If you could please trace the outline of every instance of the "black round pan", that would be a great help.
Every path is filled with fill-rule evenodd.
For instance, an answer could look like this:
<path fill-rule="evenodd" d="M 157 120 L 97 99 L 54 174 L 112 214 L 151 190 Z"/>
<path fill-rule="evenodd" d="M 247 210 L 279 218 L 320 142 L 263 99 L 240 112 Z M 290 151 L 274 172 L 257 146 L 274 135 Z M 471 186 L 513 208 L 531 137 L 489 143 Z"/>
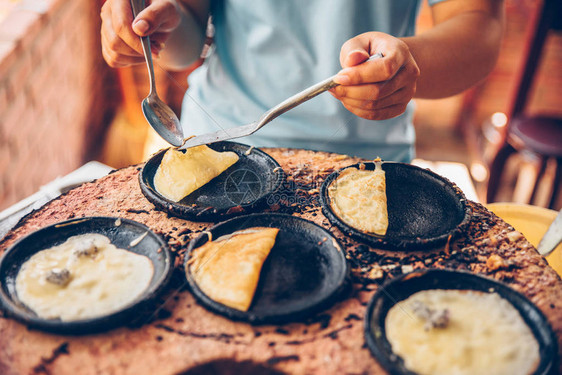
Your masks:
<path fill-rule="evenodd" d="M 284 214 L 254 214 L 234 218 L 214 226 L 210 230 L 213 239 L 247 228 L 256 227 L 271 227 L 280 228 L 275 244 L 265 262 L 261 271 L 258 285 L 251 305 L 248 311 L 237 310 L 214 301 L 201 291 L 194 279 L 187 265 L 193 251 L 208 241 L 208 235 L 204 233 L 190 242 L 185 261 L 186 277 L 192 291 L 201 304 L 213 311 L 234 320 L 246 321 L 254 324 L 271 323 L 282 323 L 300 320 L 334 303 L 341 295 L 348 285 L 348 270 L 344 252 L 337 240 L 325 229 L 307 220 Z"/>
<path fill-rule="evenodd" d="M 332 210 L 328 192 L 328 188 L 336 179 L 343 170 L 349 168 L 358 168 L 359 164 L 352 165 L 334 172 L 328 176 L 322 186 L 320 197 L 323 212 L 332 224 L 336 225 L 347 235 L 378 248 L 394 250 L 403 250 L 431 248 L 444 244 L 450 236 L 455 234 L 468 222 L 470 215 L 470 209 L 462 192 L 457 186 L 446 179 L 430 171 L 409 164 L 392 162 L 383 162 L 382 167 L 385 172 L 386 183 L 387 206 L 389 221 L 389 226 L 386 235 L 383 236 L 358 230 L 343 222 Z M 374 170 L 376 164 L 369 162 L 364 164 L 366 170 Z"/>
<path fill-rule="evenodd" d="M 386 336 L 385 323 L 387 313 L 395 304 L 422 290 L 440 289 L 473 290 L 484 292 L 495 292 L 513 305 L 517 309 L 537 340 L 539 347 L 540 362 L 534 374 L 539 375 L 555 374 L 557 367 L 557 360 L 558 346 L 556 337 L 546 318 L 538 308 L 524 296 L 503 283 L 487 278 L 466 272 L 434 269 L 427 269 L 413 272 L 394 278 L 379 288 L 368 304 L 365 319 L 365 337 L 367 345 L 375 358 L 390 374 L 405 375 L 416 375 L 404 367 L 403 359 L 393 353 L 391 346 Z"/>
<path fill-rule="evenodd" d="M 160 151 L 146 162 L 139 176 L 141 190 L 147 199 L 160 210 L 166 211 L 173 215 L 195 221 L 214 221 L 238 215 L 249 213 L 268 203 L 266 199 L 282 185 L 284 177 L 283 170 L 273 158 L 261 150 L 254 148 L 250 151 L 250 146 L 233 142 L 224 141 L 207 145 L 212 149 L 219 152 L 230 151 L 235 152 L 240 158 L 235 164 L 211 181 L 178 202 L 171 201 L 160 194 L 155 188 L 153 179 L 157 169 L 167 149 Z"/>
<path fill-rule="evenodd" d="M 166 242 L 144 225 L 131 220 L 112 217 L 84 217 L 63 222 L 43 228 L 32 233 L 21 239 L 8 249 L 0 260 L 0 303 L 7 314 L 31 327 L 47 331 L 66 334 L 83 334 L 104 331 L 125 323 L 130 320 L 131 315 L 145 303 L 153 299 L 160 291 L 168 281 L 173 270 L 173 265 L 171 253 Z M 146 256 L 151 260 L 154 268 L 154 274 L 148 288 L 138 300 L 114 313 L 96 318 L 74 321 L 62 321 L 58 319 L 44 319 L 39 317 L 19 300 L 15 287 L 16 277 L 22 265 L 34 254 L 65 242 L 69 237 L 88 233 L 97 233 L 108 237 L 115 246 L 132 252 Z M 138 244 L 134 244 L 135 240 L 146 234 Z"/>

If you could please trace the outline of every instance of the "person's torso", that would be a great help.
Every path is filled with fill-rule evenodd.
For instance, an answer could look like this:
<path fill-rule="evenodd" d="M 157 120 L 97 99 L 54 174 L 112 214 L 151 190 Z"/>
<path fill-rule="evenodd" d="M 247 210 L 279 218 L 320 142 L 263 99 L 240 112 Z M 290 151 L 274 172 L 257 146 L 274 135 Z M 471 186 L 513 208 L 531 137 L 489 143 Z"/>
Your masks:
<path fill-rule="evenodd" d="M 295 93 L 336 73 L 341 69 L 339 58 L 340 49 L 345 41 L 364 32 L 379 31 L 398 37 L 414 35 L 419 0 L 283 0 L 277 1 L 211 0 L 211 9 L 215 28 L 214 49 L 202 67 L 192 73 L 189 79 L 190 88 L 184 101 L 182 120 L 186 134 L 199 134 L 246 124 L 255 121 L 267 110 Z M 406 113 L 393 119 L 382 121 L 365 120 L 351 113 L 337 100 L 326 92 L 282 115 L 253 135 L 238 141 L 261 146 L 297 147 L 330 151 L 372 158 L 380 156 L 387 160 L 407 160 L 412 157 L 414 134 L 412 123 L 413 102 L 409 105 Z"/>

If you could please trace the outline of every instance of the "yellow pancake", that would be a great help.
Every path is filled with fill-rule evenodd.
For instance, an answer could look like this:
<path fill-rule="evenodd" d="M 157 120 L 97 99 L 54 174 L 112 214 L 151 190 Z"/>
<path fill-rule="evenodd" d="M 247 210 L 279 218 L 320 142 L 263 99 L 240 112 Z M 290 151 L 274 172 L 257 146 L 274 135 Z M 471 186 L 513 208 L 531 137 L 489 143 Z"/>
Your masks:
<path fill-rule="evenodd" d="M 365 232 L 375 233 L 381 235 L 385 235 L 388 227 L 388 220 L 385 173 L 377 162 L 375 171 L 363 170 L 355 168 L 348 168 L 342 171 L 337 178 L 328 188 L 328 194 L 330 198 L 331 206 L 336 215 L 344 222 L 352 227 Z"/>
<path fill-rule="evenodd" d="M 214 241 L 209 241 L 202 246 L 194 250 L 189 261 L 189 269 L 200 289 L 209 297 L 215 301 L 242 311 L 247 311 L 251 304 L 256 289 L 263 264 L 275 243 L 275 239 L 279 229 L 271 228 L 255 227 L 236 232 L 231 235 L 222 237 Z"/>
<path fill-rule="evenodd" d="M 205 145 L 189 148 L 184 152 L 172 148 L 167 151 L 163 157 L 154 177 L 154 184 L 158 192 L 168 199 L 177 202 L 187 196 L 219 175 L 239 160 L 238 154 L 231 152 L 218 152 L 209 148 Z"/>

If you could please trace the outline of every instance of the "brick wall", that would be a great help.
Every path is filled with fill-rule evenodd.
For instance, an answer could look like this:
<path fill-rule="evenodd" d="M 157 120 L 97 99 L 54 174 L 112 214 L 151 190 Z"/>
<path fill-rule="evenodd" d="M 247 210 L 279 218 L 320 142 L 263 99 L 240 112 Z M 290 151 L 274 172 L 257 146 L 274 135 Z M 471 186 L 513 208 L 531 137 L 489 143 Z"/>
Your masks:
<path fill-rule="evenodd" d="M 60 176 L 68 173 L 96 156 L 106 125 L 109 121 L 119 100 L 112 74 L 101 57 L 99 36 L 100 24 L 99 12 L 101 2 L 89 0 L 22 0 L 13 7 L 0 23 L 0 210 L 37 191 L 39 187 Z"/>

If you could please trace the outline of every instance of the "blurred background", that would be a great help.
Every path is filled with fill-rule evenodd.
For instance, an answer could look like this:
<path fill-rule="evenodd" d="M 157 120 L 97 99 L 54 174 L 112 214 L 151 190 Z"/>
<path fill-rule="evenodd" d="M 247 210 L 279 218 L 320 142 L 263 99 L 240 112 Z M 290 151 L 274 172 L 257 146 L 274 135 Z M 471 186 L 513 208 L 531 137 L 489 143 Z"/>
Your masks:
<path fill-rule="evenodd" d="M 114 168 L 141 163 L 153 152 L 165 146 L 151 130 L 142 115 L 140 104 L 149 91 L 145 65 L 122 69 L 111 69 L 104 63 L 100 49 L 100 16 L 101 0 L 0 0 L 0 211 L 33 194 L 52 181 L 73 171 L 90 161 L 95 160 Z M 441 100 L 418 100 L 415 121 L 418 136 L 417 155 L 421 162 L 458 166 L 465 170 L 475 191 L 474 199 L 484 203 L 491 201 L 523 202 L 559 210 L 562 206 L 560 184 L 562 165 L 562 34 L 558 19 L 562 11 L 557 0 L 505 0 L 506 18 L 505 37 L 497 66 L 485 81 L 463 94 Z M 171 73 L 155 67 L 159 94 L 178 114 L 189 73 L 196 68 L 195 64 L 185 71 Z M 431 27 L 431 15 L 425 3 L 419 19 L 419 31 Z"/>

